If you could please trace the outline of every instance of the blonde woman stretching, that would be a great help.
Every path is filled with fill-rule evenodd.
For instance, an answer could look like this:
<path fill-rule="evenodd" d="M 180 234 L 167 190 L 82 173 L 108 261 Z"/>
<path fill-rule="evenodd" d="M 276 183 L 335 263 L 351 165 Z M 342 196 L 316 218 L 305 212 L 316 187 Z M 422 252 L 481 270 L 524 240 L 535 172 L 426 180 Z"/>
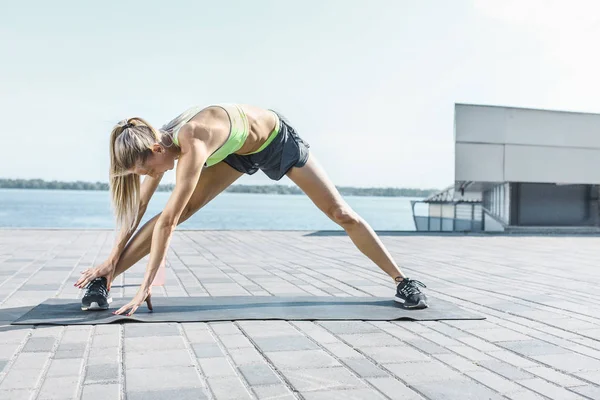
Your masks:
<path fill-rule="evenodd" d="M 114 313 L 132 315 L 144 301 L 152 309 L 150 298 L 151 284 L 163 259 L 176 226 L 187 219 L 244 174 L 253 174 L 260 169 L 271 179 L 277 181 L 286 175 L 332 220 L 343 228 L 360 251 L 368 257 L 396 282 L 395 300 L 408 308 L 428 308 L 426 295 L 418 288 L 425 285 L 404 275 L 370 226 L 344 201 L 313 155 L 309 154 L 309 147 L 283 117 L 273 111 L 247 105 L 221 104 L 204 108 L 196 107 L 189 109 L 157 131 L 142 118 L 130 118 L 119 123 L 112 131 L 110 141 L 110 189 L 120 234 L 109 258 L 100 265 L 85 271 L 74 286 L 87 289 L 82 300 L 82 310 L 108 309 L 108 294 L 112 281 L 146 255 L 150 255 L 143 281 L 134 299 Z M 175 187 L 163 211 L 151 219 L 133 235 L 164 172 L 174 168 L 177 159 Z M 147 176 L 140 186 L 140 175 Z"/>

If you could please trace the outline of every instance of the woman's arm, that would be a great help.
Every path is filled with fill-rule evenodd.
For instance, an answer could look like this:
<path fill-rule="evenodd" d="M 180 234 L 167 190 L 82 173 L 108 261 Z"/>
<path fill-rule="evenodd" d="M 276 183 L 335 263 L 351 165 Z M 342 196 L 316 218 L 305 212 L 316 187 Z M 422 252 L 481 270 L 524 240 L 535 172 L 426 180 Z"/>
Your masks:
<path fill-rule="evenodd" d="M 159 185 L 164 173 L 162 173 L 154 177 L 146 176 L 143 181 L 140 188 L 140 198 L 139 207 L 136 219 L 130 230 L 126 227 L 122 228 L 109 257 L 115 263 L 117 262 L 126 245 L 133 234 L 136 230 L 140 222 L 144 215 L 151 198 Z"/>
<path fill-rule="evenodd" d="M 159 267 L 165 256 L 174 230 L 197 185 L 203 167 L 209 155 L 209 148 L 211 140 L 210 131 L 203 127 L 187 124 L 179 131 L 179 140 L 181 148 L 181 155 L 178 162 L 176 172 L 176 182 L 175 187 L 163 211 L 155 224 L 152 236 L 149 260 L 143 281 L 138 292 L 132 301 L 115 312 L 115 314 L 123 314 L 128 310 L 132 310 L 126 315 L 132 315 L 137 309 L 149 296 L 151 285 Z"/>
<path fill-rule="evenodd" d="M 114 273 L 117 263 L 126 245 L 138 226 L 147 208 L 148 203 L 159 184 L 164 174 L 160 174 L 155 177 L 147 176 L 142 183 L 141 188 L 139 208 L 137 218 L 134 224 L 130 229 L 123 227 L 120 232 L 113 248 L 108 258 L 98 266 L 90 268 L 84 271 L 74 286 L 79 287 L 84 287 L 95 278 L 103 276 L 107 278 L 107 284 L 109 291 L 111 286 Z"/>

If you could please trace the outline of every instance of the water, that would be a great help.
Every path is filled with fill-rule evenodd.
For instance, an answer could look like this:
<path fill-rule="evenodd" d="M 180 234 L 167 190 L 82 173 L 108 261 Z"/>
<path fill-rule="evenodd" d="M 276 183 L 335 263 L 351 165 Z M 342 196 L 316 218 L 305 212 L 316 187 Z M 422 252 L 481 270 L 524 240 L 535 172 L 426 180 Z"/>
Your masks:
<path fill-rule="evenodd" d="M 211 202 L 178 227 L 181 229 L 260 230 L 340 230 L 340 227 L 331 221 L 304 195 L 285 195 L 230 193 L 225 192 L 219 195 Z M 0 227 L 39 228 L 114 228 L 113 216 L 111 211 L 109 193 L 104 191 L 72 191 L 64 190 L 0 189 Z M 361 197 L 345 196 L 345 200 L 376 230 L 399 230 L 410 231 L 415 230 L 410 203 L 411 198 L 393 197 Z M 142 224 L 162 210 L 169 197 L 170 192 L 156 192 L 153 197 L 142 220 Z"/>

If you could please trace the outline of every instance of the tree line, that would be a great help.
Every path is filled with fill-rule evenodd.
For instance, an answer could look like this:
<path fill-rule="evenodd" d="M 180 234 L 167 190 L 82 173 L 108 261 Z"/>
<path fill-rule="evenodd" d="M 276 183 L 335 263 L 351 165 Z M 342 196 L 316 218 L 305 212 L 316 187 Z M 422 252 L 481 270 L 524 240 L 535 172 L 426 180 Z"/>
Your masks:
<path fill-rule="evenodd" d="M 63 190 L 81 190 L 108 191 L 109 187 L 108 183 L 102 182 L 92 182 L 76 181 L 72 182 L 56 181 L 47 181 L 39 179 L 0 179 L 0 188 L 19 189 L 40 189 Z M 396 188 L 362 188 L 338 186 L 338 189 L 342 195 L 351 196 L 372 196 L 395 197 L 426 197 L 438 192 L 440 190 L 434 189 Z M 232 185 L 225 191 L 235 193 L 278 194 L 302 194 L 301 190 L 297 186 L 275 185 Z M 172 191 L 175 184 L 161 184 L 156 191 Z"/>

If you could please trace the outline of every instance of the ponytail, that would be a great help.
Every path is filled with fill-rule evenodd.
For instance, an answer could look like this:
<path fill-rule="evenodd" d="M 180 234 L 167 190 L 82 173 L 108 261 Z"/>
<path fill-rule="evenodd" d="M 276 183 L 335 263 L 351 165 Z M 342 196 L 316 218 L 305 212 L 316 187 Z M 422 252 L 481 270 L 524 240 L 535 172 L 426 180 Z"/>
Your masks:
<path fill-rule="evenodd" d="M 145 162 L 151 152 L 152 145 L 160 141 L 160 134 L 142 118 L 134 117 L 122 121 L 113 128 L 110 137 L 110 166 L 109 177 L 112 205 L 116 219 L 117 228 L 133 229 L 138 215 L 140 199 L 140 177 L 129 171 L 136 166 L 136 163 Z"/>

